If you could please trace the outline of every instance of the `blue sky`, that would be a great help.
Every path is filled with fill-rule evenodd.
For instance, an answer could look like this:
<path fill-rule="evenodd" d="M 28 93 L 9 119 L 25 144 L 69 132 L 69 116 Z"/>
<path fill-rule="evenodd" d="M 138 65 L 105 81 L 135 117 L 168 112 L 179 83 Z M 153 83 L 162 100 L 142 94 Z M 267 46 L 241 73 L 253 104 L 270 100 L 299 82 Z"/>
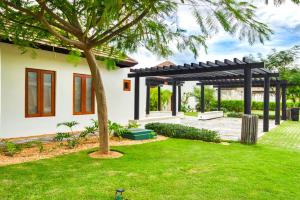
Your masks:
<path fill-rule="evenodd" d="M 230 35 L 223 31 L 221 31 L 212 37 L 207 41 L 208 49 L 206 54 L 202 47 L 199 47 L 200 53 L 196 60 L 189 51 L 179 52 L 168 58 L 161 58 L 157 57 L 150 52 L 143 48 L 140 48 L 138 52 L 130 56 L 134 57 L 139 63 L 137 67 L 151 67 L 165 60 L 169 60 L 177 64 L 196 62 L 211 60 L 213 61 L 217 59 L 223 60 L 225 58 L 231 59 L 235 57 L 240 58 L 247 55 L 261 53 L 264 55 L 270 52 L 274 47 L 278 50 L 286 49 L 296 45 L 300 45 L 300 6 L 297 6 L 287 0 L 286 3 L 280 6 L 268 5 L 263 4 L 264 0 L 256 0 L 260 2 L 254 4 L 258 7 L 256 15 L 258 19 L 262 22 L 266 23 L 274 32 L 269 41 L 266 41 L 264 44 L 258 43 L 251 45 L 246 41 L 241 41 L 233 36 Z M 178 13 L 179 23 L 182 27 L 192 32 L 197 31 L 198 27 L 195 22 L 193 17 L 190 13 L 188 6 L 181 6 Z"/>

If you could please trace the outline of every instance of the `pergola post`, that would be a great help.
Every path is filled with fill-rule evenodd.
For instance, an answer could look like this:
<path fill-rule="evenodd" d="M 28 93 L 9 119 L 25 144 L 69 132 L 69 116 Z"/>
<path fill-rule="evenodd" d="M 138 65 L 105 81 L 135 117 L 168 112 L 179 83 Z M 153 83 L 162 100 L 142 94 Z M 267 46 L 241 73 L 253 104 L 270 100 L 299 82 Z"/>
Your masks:
<path fill-rule="evenodd" d="M 147 84 L 146 87 L 146 114 L 149 115 L 150 111 L 150 84 Z"/>
<path fill-rule="evenodd" d="M 251 114 L 251 94 L 252 80 L 252 76 L 251 67 L 249 65 L 244 68 L 244 114 Z"/>
<path fill-rule="evenodd" d="M 278 80 L 276 83 L 276 101 L 275 116 L 275 124 L 278 125 L 280 124 L 280 83 Z"/>
<path fill-rule="evenodd" d="M 205 93 L 204 92 L 204 88 L 205 88 L 203 83 L 201 83 L 201 92 L 200 99 L 201 97 L 200 101 L 201 99 L 200 104 L 201 107 L 200 108 L 201 113 L 204 113 L 205 111 L 205 103 L 204 99 L 205 101 L 204 97 Z"/>
<path fill-rule="evenodd" d="M 178 85 L 178 112 L 181 112 L 181 85 Z"/>
<path fill-rule="evenodd" d="M 176 92 L 176 81 L 173 81 L 172 86 L 172 116 L 176 116 L 177 111 L 176 110 L 176 106 L 177 108 L 176 103 L 176 95 L 177 97 Z"/>
<path fill-rule="evenodd" d="M 286 110 L 286 84 L 282 84 L 282 111 L 281 116 L 282 114 L 282 120 L 286 120 L 287 119 Z"/>
<path fill-rule="evenodd" d="M 159 84 L 158 87 L 158 111 L 161 111 L 161 88 Z"/>
<path fill-rule="evenodd" d="M 141 77 L 137 76 L 135 78 L 135 83 L 134 98 L 134 119 L 137 120 L 139 119 L 139 88 L 140 78 Z"/>
<path fill-rule="evenodd" d="M 270 89 L 270 78 L 268 74 L 266 74 L 264 78 L 264 105 L 263 122 L 263 132 L 268 132 L 269 130 L 269 105 Z"/>
<path fill-rule="evenodd" d="M 216 103 L 218 103 L 217 108 L 219 112 L 221 109 L 221 86 L 218 86 L 218 92 L 217 90 L 218 93 L 217 98 L 218 102 Z"/>

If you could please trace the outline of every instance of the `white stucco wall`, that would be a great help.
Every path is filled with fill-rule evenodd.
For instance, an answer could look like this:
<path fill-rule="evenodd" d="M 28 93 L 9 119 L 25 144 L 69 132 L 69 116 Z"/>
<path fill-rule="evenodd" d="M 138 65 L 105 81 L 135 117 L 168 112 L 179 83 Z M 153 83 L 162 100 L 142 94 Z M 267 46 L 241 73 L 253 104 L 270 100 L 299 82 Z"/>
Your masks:
<path fill-rule="evenodd" d="M 90 125 L 90 119 L 96 119 L 96 115 L 73 115 L 73 73 L 90 74 L 88 66 L 84 60 L 76 67 L 72 64 L 66 61 L 66 55 L 40 50 L 34 50 L 37 54 L 36 58 L 32 58 L 29 53 L 22 55 L 17 47 L 9 44 L 0 43 L 0 50 L 2 53 L 1 61 L 2 67 L 0 71 L 1 83 L 1 107 L 0 111 L 1 115 L 1 127 L 0 138 L 20 137 L 44 134 L 52 134 L 58 131 L 64 131 L 56 128 L 56 124 L 60 122 L 69 121 L 73 120 L 77 121 L 81 124 L 75 128 L 80 131 L 85 126 Z M 25 68 L 33 68 L 51 70 L 56 71 L 56 116 L 46 117 L 25 118 Z M 123 91 L 123 79 L 127 79 L 128 69 L 120 69 L 112 71 L 108 71 L 105 69 L 101 69 L 106 93 L 108 108 L 108 116 L 110 120 L 125 124 L 127 123 L 129 119 L 133 119 L 133 89 L 129 92 Z M 143 91 L 141 91 L 141 97 L 144 98 Z M 134 82 L 132 79 L 132 86 L 134 86 Z M 143 107 L 143 102 L 140 106 Z M 141 102 L 145 101 L 141 99 Z"/>

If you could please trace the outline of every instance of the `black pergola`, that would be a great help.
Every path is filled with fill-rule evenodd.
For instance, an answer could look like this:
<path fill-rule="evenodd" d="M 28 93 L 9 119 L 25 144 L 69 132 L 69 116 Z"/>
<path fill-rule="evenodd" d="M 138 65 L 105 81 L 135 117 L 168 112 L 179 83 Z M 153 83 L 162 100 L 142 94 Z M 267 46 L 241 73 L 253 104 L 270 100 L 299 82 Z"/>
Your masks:
<path fill-rule="evenodd" d="M 198 85 L 201 85 L 201 112 L 204 112 L 204 85 L 212 85 L 220 88 L 218 91 L 218 109 L 220 109 L 221 93 L 221 87 L 244 87 L 244 114 L 251 114 L 251 86 L 264 87 L 264 131 L 268 131 L 269 127 L 269 100 L 270 86 L 276 86 L 276 123 L 280 124 L 280 89 L 282 86 L 282 99 L 284 103 L 283 108 L 283 119 L 286 119 L 286 89 L 287 83 L 278 80 L 279 74 L 277 73 L 273 73 L 267 69 L 264 68 L 264 62 L 255 62 L 244 57 L 241 61 L 235 57 L 233 61 L 226 59 L 223 62 L 218 60 L 214 62 L 207 61 L 206 63 L 202 62 L 180 65 L 176 65 L 160 67 L 155 67 L 139 69 L 131 69 L 128 77 L 135 79 L 134 118 L 135 120 L 139 120 L 139 87 L 140 77 L 147 77 L 146 81 L 147 89 L 147 107 L 146 112 L 149 113 L 150 91 L 150 87 L 158 86 L 159 91 L 162 84 L 172 85 L 173 96 L 172 97 L 172 115 L 175 116 L 177 112 L 176 109 L 176 104 L 177 86 L 179 95 L 178 102 L 178 109 L 180 112 L 181 93 L 181 86 L 184 81 L 199 81 Z M 160 102 L 158 107 L 160 111 Z"/>

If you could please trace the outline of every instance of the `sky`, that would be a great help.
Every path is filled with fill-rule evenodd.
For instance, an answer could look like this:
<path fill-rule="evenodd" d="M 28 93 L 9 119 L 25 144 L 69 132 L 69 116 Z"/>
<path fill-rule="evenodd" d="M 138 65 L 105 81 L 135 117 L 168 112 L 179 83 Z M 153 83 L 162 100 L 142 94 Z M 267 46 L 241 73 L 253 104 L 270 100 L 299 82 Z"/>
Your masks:
<path fill-rule="evenodd" d="M 263 0 L 257 0 L 254 3 L 257 7 L 256 15 L 258 20 L 268 25 L 274 32 L 269 41 L 265 41 L 265 44 L 257 43 L 251 45 L 246 41 L 241 41 L 233 36 L 228 34 L 224 31 L 219 31 L 218 33 L 207 40 L 208 49 L 206 54 L 203 47 L 199 46 L 199 56 L 195 59 L 192 53 L 187 50 L 183 52 L 177 52 L 173 55 L 167 58 L 159 58 L 144 48 L 140 48 L 136 53 L 129 55 L 140 63 L 135 67 L 140 68 L 151 67 L 168 59 L 178 65 L 186 63 L 205 61 L 213 61 L 217 59 L 221 60 L 237 58 L 242 59 L 242 57 L 247 56 L 250 54 L 257 55 L 257 53 L 261 53 L 265 55 L 271 52 L 272 49 L 282 50 L 290 48 L 296 45 L 300 45 L 300 7 L 292 3 L 288 0 L 283 4 L 279 6 L 274 6 L 271 2 L 269 5 L 265 5 Z M 196 31 L 199 29 L 194 18 L 189 10 L 189 6 L 180 6 L 178 11 L 179 25 L 190 32 Z"/>

